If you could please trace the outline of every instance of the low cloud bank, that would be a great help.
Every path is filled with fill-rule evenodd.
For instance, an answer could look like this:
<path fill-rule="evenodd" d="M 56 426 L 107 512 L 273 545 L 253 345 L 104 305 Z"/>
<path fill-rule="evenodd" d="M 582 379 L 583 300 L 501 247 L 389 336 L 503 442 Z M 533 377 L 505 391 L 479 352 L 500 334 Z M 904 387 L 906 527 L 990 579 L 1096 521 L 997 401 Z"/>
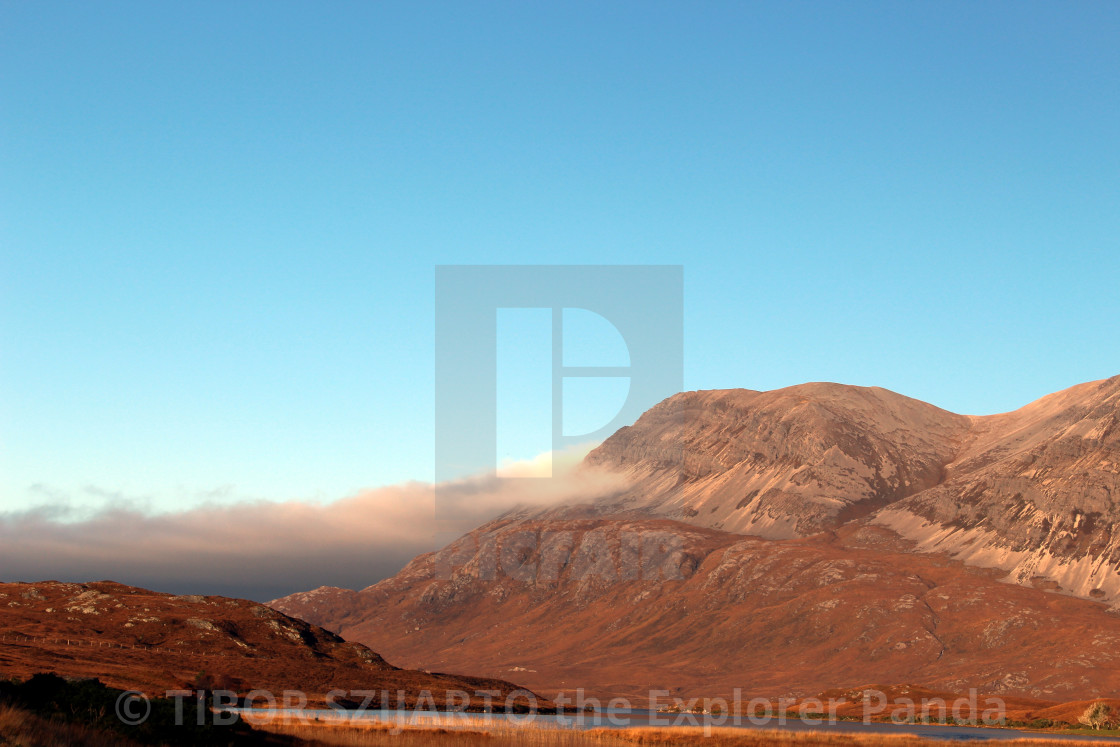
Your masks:
<path fill-rule="evenodd" d="M 453 533 L 457 535 L 513 508 L 586 502 L 621 490 L 626 482 L 619 476 L 579 465 L 586 448 L 561 454 L 552 463 L 552 479 L 508 480 L 489 474 L 438 485 L 415 483 L 369 490 L 330 503 L 278 502 L 265 501 L 207 505 L 180 512 L 151 515 L 135 509 L 108 509 L 81 521 L 67 522 L 58 510 L 40 507 L 16 514 L 0 515 L 0 579 L 8 581 L 66 580 L 73 581 L 110 580 L 176 593 L 223 594 L 262 601 L 325 585 L 360 589 L 396 572 L 417 554 L 439 549 Z M 550 460 L 546 457 L 502 467 L 503 477 L 540 475 Z"/>

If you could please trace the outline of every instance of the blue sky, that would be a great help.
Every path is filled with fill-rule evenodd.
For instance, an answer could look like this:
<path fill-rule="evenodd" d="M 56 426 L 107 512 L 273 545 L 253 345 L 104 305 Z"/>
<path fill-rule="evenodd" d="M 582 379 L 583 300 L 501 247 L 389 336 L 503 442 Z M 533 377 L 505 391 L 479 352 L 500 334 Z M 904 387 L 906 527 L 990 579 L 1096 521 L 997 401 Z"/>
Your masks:
<path fill-rule="evenodd" d="M 1012 409 L 1055 389 L 1120 373 L 1120 83 L 1120 5 L 1113 3 L 489 3 L 7 3 L 0 9 L 0 511 L 47 503 L 138 505 L 159 509 L 246 498 L 332 500 L 366 487 L 431 478 L 433 469 L 433 279 L 435 264 L 680 264 L 685 276 L 685 387 L 770 389 L 817 379 L 887 387 L 956 411 L 980 414 Z"/>

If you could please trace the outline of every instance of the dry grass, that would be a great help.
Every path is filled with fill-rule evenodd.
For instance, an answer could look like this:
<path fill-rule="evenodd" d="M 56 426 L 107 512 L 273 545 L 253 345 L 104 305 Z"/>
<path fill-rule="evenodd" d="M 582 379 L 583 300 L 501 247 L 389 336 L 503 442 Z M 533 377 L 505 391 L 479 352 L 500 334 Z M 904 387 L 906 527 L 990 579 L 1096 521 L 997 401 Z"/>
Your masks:
<path fill-rule="evenodd" d="M 15 747 L 126 747 L 135 744 L 116 735 L 73 724 L 61 723 L 45 719 L 21 709 L 8 705 L 0 705 L 0 745 Z"/>
<path fill-rule="evenodd" d="M 314 723 L 281 717 L 262 720 L 250 717 L 245 719 L 256 729 L 293 737 L 317 744 L 341 747 L 375 747 L 379 745 L 391 745 L 395 747 L 481 747 L 504 747 L 508 745 L 527 745 L 531 747 L 580 747 L 589 744 L 578 732 L 531 727 L 525 728 L 466 718 L 452 728 L 436 726 L 397 726 L 392 724 L 373 722 L 356 724 L 342 720 L 328 719 Z"/>
<path fill-rule="evenodd" d="M 1073 745 L 1098 744 L 1117 745 L 1110 741 L 1075 742 L 1046 739 L 986 740 L 949 741 L 924 739 L 913 735 L 816 734 L 803 732 L 769 731 L 714 730 L 711 736 L 704 736 L 701 729 L 691 728 L 646 730 L 641 729 L 625 730 L 612 735 L 612 744 L 669 745 L 708 745 L 712 747 L 933 747 L 961 747 L 967 745 L 983 747 L 1069 747 Z"/>
<path fill-rule="evenodd" d="M 631 745 L 675 745 L 703 747 L 962 747 L 969 744 L 978 747 L 1070 747 L 1074 744 L 1117 745 L 1115 741 L 1071 742 L 1044 738 L 1034 739 L 970 741 L 937 741 L 921 739 L 913 735 L 873 735 L 727 729 L 715 729 L 707 736 L 702 729 L 685 727 L 665 729 L 644 728 L 579 730 L 556 728 L 546 724 L 516 725 L 506 722 L 500 723 L 467 717 L 454 727 L 408 725 L 398 726 L 386 723 L 357 723 L 328 720 L 312 723 L 283 718 L 253 721 L 254 728 L 334 747 L 487 747 L 512 747 L 517 744 L 532 747 L 627 747 Z"/>

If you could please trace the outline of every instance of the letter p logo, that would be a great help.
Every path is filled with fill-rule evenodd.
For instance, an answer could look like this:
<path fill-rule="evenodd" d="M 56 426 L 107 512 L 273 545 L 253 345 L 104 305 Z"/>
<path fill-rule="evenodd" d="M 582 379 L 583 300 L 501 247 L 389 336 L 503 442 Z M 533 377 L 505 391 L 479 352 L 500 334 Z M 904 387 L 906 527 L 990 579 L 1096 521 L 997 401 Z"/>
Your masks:
<path fill-rule="evenodd" d="M 632 423 L 646 409 L 681 390 L 683 382 L 683 268 L 679 266 L 440 266 L 436 268 L 435 430 L 436 510 L 439 521 L 453 520 L 451 503 L 441 503 L 439 484 L 481 471 L 500 471 L 502 456 L 512 443 L 523 459 L 526 449 L 539 453 L 561 451 L 571 446 L 604 439 L 620 427 Z M 620 344 L 610 350 L 586 344 L 585 338 L 595 327 Z M 600 398 L 587 395 L 599 385 Z M 581 399 L 584 407 L 572 407 L 573 399 Z M 505 376 L 511 368 L 520 376 Z"/>

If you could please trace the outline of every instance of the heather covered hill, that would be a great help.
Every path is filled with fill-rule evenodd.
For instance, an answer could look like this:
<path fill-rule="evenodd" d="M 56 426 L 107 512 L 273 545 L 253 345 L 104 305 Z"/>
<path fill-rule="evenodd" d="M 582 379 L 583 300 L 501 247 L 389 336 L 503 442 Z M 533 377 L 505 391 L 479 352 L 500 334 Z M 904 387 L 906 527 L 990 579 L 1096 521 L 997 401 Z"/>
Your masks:
<path fill-rule="evenodd" d="M 330 690 L 375 690 L 406 691 L 405 701 L 413 702 L 420 691 L 427 688 L 440 703 L 448 690 L 495 689 L 507 694 L 517 687 L 504 681 L 412 671 L 395 667 L 360 643 L 348 642 L 333 633 L 254 602 L 220 597 L 174 596 L 109 582 L 83 584 L 45 582 L 37 583 L 0 583 L 0 676 L 23 679 L 41 671 L 74 677 L 95 677 L 111 687 L 136 690 L 154 695 L 191 685 L 221 688 L 243 693 L 256 688 L 279 694 L 286 690 L 300 690 L 319 701 Z"/>

